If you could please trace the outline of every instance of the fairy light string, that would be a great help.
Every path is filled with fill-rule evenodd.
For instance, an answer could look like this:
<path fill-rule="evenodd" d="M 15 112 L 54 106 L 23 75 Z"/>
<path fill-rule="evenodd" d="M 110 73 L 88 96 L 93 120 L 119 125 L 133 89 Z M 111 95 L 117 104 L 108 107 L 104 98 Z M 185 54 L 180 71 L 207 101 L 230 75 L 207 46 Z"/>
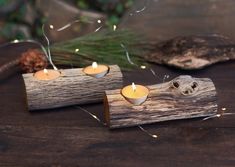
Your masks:
<path fill-rule="evenodd" d="M 76 23 L 80 22 L 80 20 L 77 20 L 73 21 L 55 30 L 59 32 L 64 30 L 70 27 Z"/>
<path fill-rule="evenodd" d="M 0 47 L 2 47 L 13 44 L 22 43 L 33 43 L 39 45 L 37 46 L 41 46 L 40 47 L 47 58 L 48 58 L 48 55 L 46 50 L 44 46 L 39 42 L 35 40 L 30 39 L 22 40 L 15 39 L 15 40 L 2 44 Z"/>
<path fill-rule="evenodd" d="M 127 60 L 129 63 L 130 64 L 135 66 L 139 66 L 133 62 L 130 58 L 129 53 L 127 49 L 123 43 L 121 43 L 120 46 L 124 49 Z"/>
<path fill-rule="evenodd" d="M 44 29 L 45 25 L 43 23 L 42 27 L 42 31 L 43 35 L 47 42 L 47 51 L 48 59 L 50 63 L 54 69 L 54 70 L 58 70 L 58 69 L 54 64 L 52 60 L 50 48 L 50 43 L 49 39 L 46 34 L 45 31 L 45 27 Z"/>
<path fill-rule="evenodd" d="M 89 115 L 98 122 L 104 126 L 108 125 L 100 119 L 94 114 L 90 112 L 84 108 L 80 106 L 75 106 L 76 108 L 81 110 L 88 114 Z M 125 51 L 125 55 L 128 62 L 130 64 L 134 66 L 139 67 L 139 66 L 132 61 L 129 54 L 128 50 L 124 44 L 122 42 L 120 45 L 123 49 Z M 203 118 L 203 121 L 205 121 L 209 120 L 213 118 L 219 118 L 222 116 L 231 115 L 235 115 L 235 113 L 220 113 L 218 114 L 214 114 L 214 115 Z M 136 126 L 143 132 L 147 135 L 155 139 L 158 138 L 158 135 L 154 134 L 151 133 L 142 126 L 140 125 Z M 59 32 L 64 30 L 70 27 L 76 23 L 80 22 L 80 20 L 76 20 L 74 21 L 69 23 L 55 30 Z M 149 3 L 149 0 L 146 0 L 143 7 L 140 9 L 135 11 L 134 13 L 140 13 L 146 10 L 147 7 Z M 157 75 L 155 71 L 151 68 L 149 70 L 151 71 L 152 75 L 161 80 Z M 166 74 L 163 76 L 162 83 L 164 83 L 170 76 Z M 100 31 L 103 27 L 102 25 L 100 26 L 93 31 L 96 32 Z M 113 25 L 113 31 L 116 31 L 117 27 L 116 25 Z M 97 23 L 100 24 L 102 23 L 101 20 L 97 20 Z M 145 69 L 146 67 L 142 65 L 143 66 L 140 66 L 141 69 Z M 48 41 L 48 47 L 50 43 L 48 39 L 45 35 L 45 37 Z M 54 26 L 52 25 L 49 26 L 51 27 L 49 28 L 54 29 Z M 49 52 L 49 58 L 51 59 L 50 50 Z M 227 108 L 222 108 L 222 111 L 225 111 L 226 109 Z M 79 50 L 80 49 L 76 49 L 75 52 L 78 52 Z M 133 16 L 133 13 L 130 13 L 131 16 Z M 73 69 L 72 63 L 71 66 Z M 45 53 L 45 49 L 43 49 L 44 51 Z M 51 62 L 53 64 L 52 60 Z M 88 22 L 91 23 L 93 22 Z"/>
<path fill-rule="evenodd" d="M 158 138 L 158 135 L 154 134 L 151 133 L 142 127 L 143 126 L 138 125 L 138 128 L 144 132 L 146 134 L 153 138 Z"/>
<path fill-rule="evenodd" d="M 47 49 L 39 42 L 35 40 L 31 39 L 27 39 L 21 40 L 16 39 L 12 41 L 5 43 L 1 45 L 0 46 L 1 47 L 2 47 L 13 44 L 24 43 L 32 43 L 38 45 L 42 50 L 49 62 L 55 70 L 58 70 L 56 66 L 54 64 L 51 57 L 50 48 L 50 42 L 44 31 L 44 26 L 43 24 L 42 29 L 43 35 L 47 42 L 47 47 L 48 45 Z"/>
<path fill-rule="evenodd" d="M 83 111 L 89 115 L 94 119 L 100 123 L 101 124 L 105 126 L 107 125 L 106 123 L 102 121 L 95 115 L 84 108 L 80 106 L 74 106 L 77 108 Z M 121 43 L 120 46 L 124 49 L 126 57 L 128 62 L 132 65 L 138 66 L 138 65 L 134 63 L 131 59 L 129 55 L 129 53 L 127 49 L 123 43 Z M 152 134 L 145 129 L 141 126 L 139 125 L 138 127 L 141 131 L 150 136 L 153 138 L 157 138 L 158 136 L 156 134 Z M 62 31 L 68 28 L 74 24 L 75 23 L 79 22 L 79 20 L 76 20 L 76 21 L 69 23 L 62 27 L 56 30 L 58 31 Z M 101 26 L 97 28 L 94 32 L 98 32 L 103 26 Z M 116 31 L 117 27 L 116 25 L 113 25 L 113 31 Z M 80 49 L 75 49 L 75 52 L 78 52 L 79 50 Z M 98 23 L 101 23 L 101 20 L 97 20 Z M 54 27 L 52 24 L 50 27 L 54 28 Z M 73 68 L 73 66 L 71 63 L 71 67 Z M 142 66 L 142 67 L 139 68 L 146 68 Z"/>
<path fill-rule="evenodd" d="M 134 11 L 135 12 L 132 12 L 128 15 L 133 16 L 135 15 L 133 14 L 137 14 L 142 12 L 146 10 L 149 3 L 149 0 L 145 0 L 144 5 L 143 7 L 139 9 Z"/>
<path fill-rule="evenodd" d="M 128 63 L 134 66 L 140 67 L 132 61 L 129 55 L 129 53 L 127 49 L 123 43 L 121 43 L 120 46 L 124 49 L 125 53 Z M 155 139 L 159 136 L 158 135 L 150 133 L 149 131 L 143 128 L 143 126 L 139 125 L 138 124 L 138 128 L 143 132 L 149 136 Z M 152 73 L 152 70 L 155 77 L 156 75 L 156 73 L 151 69 L 150 69 Z M 143 66 L 140 66 L 141 69 L 143 69 Z M 164 78 L 163 81 L 164 83 Z"/>
<path fill-rule="evenodd" d="M 96 28 L 94 32 L 98 32 L 103 26 L 98 27 L 97 30 Z"/>
<path fill-rule="evenodd" d="M 213 115 L 203 118 L 202 121 L 206 121 L 214 118 L 218 118 L 230 115 L 235 115 L 235 113 L 227 112 L 228 113 L 223 112 L 227 110 L 227 109 L 223 107 L 222 109 L 221 107 L 222 112 L 221 113 L 217 113 Z"/>
<path fill-rule="evenodd" d="M 80 106 L 76 105 L 78 106 L 75 106 L 75 108 L 79 109 L 90 115 L 90 116 L 96 120 L 101 124 L 104 126 L 108 125 L 107 124 L 99 119 L 98 117 L 90 112 L 84 108 Z"/>
<path fill-rule="evenodd" d="M 76 20 L 71 22 L 70 22 L 63 26 L 59 28 L 55 29 L 54 27 L 55 26 L 51 24 L 50 27 L 52 29 L 54 29 L 58 32 L 60 32 L 67 29 L 68 28 L 69 28 L 75 24 L 81 22 L 85 22 L 91 24 L 95 23 L 94 22 L 89 20 L 83 21 L 79 19 Z M 102 27 L 103 29 L 103 25 L 100 26 L 94 30 L 94 32 L 98 32 Z M 98 24 L 101 24 L 102 22 L 99 18 L 97 21 Z"/>

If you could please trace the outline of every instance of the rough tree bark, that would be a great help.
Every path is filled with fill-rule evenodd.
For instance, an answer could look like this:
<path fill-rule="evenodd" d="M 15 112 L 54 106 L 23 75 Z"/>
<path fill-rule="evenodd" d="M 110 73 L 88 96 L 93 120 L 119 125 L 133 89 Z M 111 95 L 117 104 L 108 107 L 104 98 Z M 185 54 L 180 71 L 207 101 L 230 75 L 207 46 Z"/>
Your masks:
<path fill-rule="evenodd" d="M 182 36 L 178 37 L 165 41 L 151 45 L 149 47 L 151 53 L 142 56 L 148 61 L 160 64 L 164 64 L 169 66 L 173 66 L 181 69 L 188 70 L 200 69 L 218 62 L 222 62 L 235 59 L 235 42 L 228 38 L 221 35 L 212 35 L 208 36 Z"/>
<path fill-rule="evenodd" d="M 105 105 L 105 118 L 107 123 L 110 128 L 117 128 L 134 126 L 138 125 L 170 120 L 183 119 L 208 116 L 217 113 L 217 106 L 216 89 L 212 81 L 208 78 L 193 78 L 190 76 L 180 76 L 170 81 L 165 83 L 148 86 L 150 93 L 147 99 L 143 104 L 139 105 L 134 105 L 125 100 L 125 99 L 120 93 L 120 89 L 113 90 L 109 90 L 105 91 L 106 97 L 104 101 Z"/>
<path fill-rule="evenodd" d="M 105 90 L 117 89 L 122 87 L 123 77 L 119 67 L 115 65 L 110 66 L 109 73 L 105 76 L 101 78 L 96 78 L 89 76 L 83 73 L 82 68 L 60 70 L 62 75 L 58 78 L 54 80 L 46 81 L 36 79 L 33 75 L 33 73 L 27 74 L 23 74 L 26 90 L 29 110 L 49 109 L 54 108 L 62 107 L 71 105 L 92 103 L 97 102 L 102 102 Z"/>

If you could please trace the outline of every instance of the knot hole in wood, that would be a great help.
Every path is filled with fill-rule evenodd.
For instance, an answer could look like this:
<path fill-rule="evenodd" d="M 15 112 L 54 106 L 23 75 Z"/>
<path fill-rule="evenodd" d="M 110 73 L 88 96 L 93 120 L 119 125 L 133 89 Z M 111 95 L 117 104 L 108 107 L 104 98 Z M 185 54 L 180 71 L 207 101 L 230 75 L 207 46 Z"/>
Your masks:
<path fill-rule="evenodd" d="M 185 96 L 191 95 L 196 93 L 198 91 L 199 85 L 197 81 L 190 76 L 180 76 L 176 78 L 171 82 L 171 87 L 176 91 Z"/>

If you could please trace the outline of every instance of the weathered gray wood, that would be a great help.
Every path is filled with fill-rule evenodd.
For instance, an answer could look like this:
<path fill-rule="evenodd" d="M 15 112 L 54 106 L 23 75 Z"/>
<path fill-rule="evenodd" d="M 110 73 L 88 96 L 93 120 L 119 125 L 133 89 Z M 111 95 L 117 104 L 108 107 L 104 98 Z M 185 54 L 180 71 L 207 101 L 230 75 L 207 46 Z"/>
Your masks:
<path fill-rule="evenodd" d="M 150 93 L 147 99 L 143 104 L 139 105 L 134 105 L 125 100 L 125 99 L 120 93 L 120 89 L 113 90 L 109 90 L 105 91 L 106 97 L 104 101 L 105 105 L 105 118 L 107 123 L 110 128 L 117 128 L 134 126 L 138 125 L 170 120 L 183 119 L 191 118 L 208 116 L 217 113 L 217 106 L 216 89 L 212 81 L 208 78 L 193 78 L 190 76 L 180 76 L 170 81 L 165 83 L 148 86 Z"/>
<path fill-rule="evenodd" d="M 169 66 L 172 66 L 183 69 L 188 70 L 200 69 L 218 62 L 222 62 L 235 59 L 235 42 L 227 37 L 220 35 L 212 35 L 208 36 L 182 36 L 176 37 L 156 44 L 149 50 L 152 50 L 151 53 L 142 56 L 148 61 L 160 64 L 165 64 Z"/>
<path fill-rule="evenodd" d="M 115 65 L 110 66 L 109 73 L 105 76 L 101 78 L 96 78 L 86 75 L 82 70 L 82 68 L 78 68 L 61 70 L 62 76 L 54 80 L 46 81 L 42 81 L 38 80 L 34 77 L 32 73 L 28 74 L 23 74 L 26 90 L 28 102 L 28 106 L 29 110 L 34 110 L 55 108 L 72 105 L 81 104 L 85 104 L 89 103 L 100 102 L 103 100 L 104 92 L 106 90 L 116 89 L 122 87 L 123 77 L 119 67 Z"/>

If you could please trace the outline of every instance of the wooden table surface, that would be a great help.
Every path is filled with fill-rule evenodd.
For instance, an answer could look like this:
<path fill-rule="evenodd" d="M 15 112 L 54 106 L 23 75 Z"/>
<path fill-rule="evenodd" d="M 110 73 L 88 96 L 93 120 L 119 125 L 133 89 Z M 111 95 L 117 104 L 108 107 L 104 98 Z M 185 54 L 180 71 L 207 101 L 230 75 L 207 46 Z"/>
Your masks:
<path fill-rule="evenodd" d="M 6 167 L 11 166 L 20 166 L 24 167 L 31 166 L 52 166 L 69 167 L 73 166 L 106 167 L 142 167 L 155 166 L 162 167 L 171 166 L 180 167 L 184 166 L 197 167 L 234 167 L 235 163 L 235 116 L 229 116 L 203 121 L 199 119 L 172 121 L 143 126 L 151 132 L 159 135 L 157 139 L 152 138 L 144 133 L 136 127 L 110 131 L 99 123 L 86 113 L 74 107 L 68 107 L 54 110 L 31 112 L 27 110 L 24 84 L 22 77 L 18 72 L 9 77 L 1 80 L 0 85 L 0 162 L 0 166 Z M 180 74 L 189 74 L 195 77 L 210 77 L 214 82 L 218 92 L 219 111 L 223 107 L 227 108 L 226 112 L 235 112 L 235 105 L 234 101 L 235 95 L 235 78 L 234 74 L 235 62 L 228 62 L 215 65 L 204 70 L 188 72 L 172 69 L 162 66 L 153 65 L 153 69 L 161 79 L 164 74 L 169 74 L 171 79 Z M 162 81 L 154 77 L 149 70 L 137 70 L 132 72 L 124 72 L 125 85 L 132 81 L 143 84 L 154 84 Z M 1 64 L 14 58 L 27 49 L 35 46 L 27 44 L 16 44 L 0 48 L 0 62 Z M 82 107 L 102 118 L 103 116 L 103 104 L 96 104 Z"/>

